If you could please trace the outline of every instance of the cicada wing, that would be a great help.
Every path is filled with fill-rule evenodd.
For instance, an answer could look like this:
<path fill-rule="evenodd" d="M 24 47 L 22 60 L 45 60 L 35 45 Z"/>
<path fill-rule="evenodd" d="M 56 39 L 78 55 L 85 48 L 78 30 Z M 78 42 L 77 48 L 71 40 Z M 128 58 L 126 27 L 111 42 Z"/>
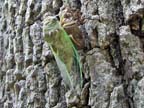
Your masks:
<path fill-rule="evenodd" d="M 77 76 L 76 80 L 78 84 L 80 84 L 81 89 L 82 88 L 83 82 L 82 68 L 82 64 L 81 64 L 79 55 L 76 49 L 74 47 L 73 49 L 74 53 L 74 57 L 72 58 L 74 58 L 73 63 L 74 68 L 74 72 L 76 72 Z"/>
<path fill-rule="evenodd" d="M 76 74 L 77 74 L 76 83 L 76 84 L 80 84 L 81 88 L 83 84 L 82 70 L 82 66 L 80 61 L 80 57 L 77 50 L 76 49 L 70 38 L 67 33 L 66 33 L 64 29 L 63 30 L 64 34 L 64 38 L 68 41 L 67 42 L 71 43 L 68 45 L 71 45 L 71 50 L 73 50 L 73 69 L 74 67 L 73 71 L 77 73 L 73 73 Z"/>
<path fill-rule="evenodd" d="M 66 66 L 63 62 L 55 52 L 51 46 L 50 47 L 51 49 L 56 61 L 57 65 L 59 69 L 64 82 L 68 88 L 73 88 L 73 84 L 69 73 Z"/>

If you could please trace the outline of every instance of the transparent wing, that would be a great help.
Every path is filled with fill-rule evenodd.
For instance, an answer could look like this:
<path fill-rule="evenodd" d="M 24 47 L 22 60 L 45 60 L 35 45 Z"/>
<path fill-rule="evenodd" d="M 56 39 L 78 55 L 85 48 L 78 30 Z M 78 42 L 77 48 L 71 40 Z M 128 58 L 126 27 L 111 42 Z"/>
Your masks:
<path fill-rule="evenodd" d="M 80 84 L 82 88 L 83 81 L 82 72 L 82 66 L 80 62 L 80 58 L 78 53 L 70 38 L 67 33 L 66 33 L 64 29 L 63 30 L 64 34 L 64 38 L 68 41 L 66 42 L 72 43 L 69 45 L 71 45 L 73 52 L 73 60 L 74 68 L 74 72 L 78 72 L 75 74 L 78 74 L 79 78 L 77 79 L 77 83 L 81 83 Z"/>
<path fill-rule="evenodd" d="M 55 52 L 51 46 L 50 47 L 51 49 L 56 61 L 58 67 L 61 73 L 61 77 L 62 75 L 63 80 L 67 87 L 72 88 L 73 86 L 73 84 L 69 73 L 66 66 Z"/>

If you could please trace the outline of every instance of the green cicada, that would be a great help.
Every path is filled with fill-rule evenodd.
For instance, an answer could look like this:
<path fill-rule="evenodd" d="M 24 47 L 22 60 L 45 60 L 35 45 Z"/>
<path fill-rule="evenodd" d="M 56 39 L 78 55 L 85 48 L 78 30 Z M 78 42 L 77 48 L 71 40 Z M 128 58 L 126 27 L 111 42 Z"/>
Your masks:
<path fill-rule="evenodd" d="M 43 28 L 44 38 L 45 40 L 48 44 L 49 45 L 54 56 L 58 67 L 61 73 L 63 80 L 67 87 L 72 88 L 74 87 L 73 81 L 71 76 L 70 73 L 71 71 L 72 73 L 72 66 L 75 65 L 74 67 L 76 68 L 73 70 L 77 72 L 74 74 L 78 74 L 79 75 L 79 79 L 76 82 L 82 86 L 82 73 L 80 60 L 79 55 L 70 38 L 70 36 L 69 36 L 61 25 L 59 20 L 54 16 L 49 16 L 45 18 L 43 22 Z"/>

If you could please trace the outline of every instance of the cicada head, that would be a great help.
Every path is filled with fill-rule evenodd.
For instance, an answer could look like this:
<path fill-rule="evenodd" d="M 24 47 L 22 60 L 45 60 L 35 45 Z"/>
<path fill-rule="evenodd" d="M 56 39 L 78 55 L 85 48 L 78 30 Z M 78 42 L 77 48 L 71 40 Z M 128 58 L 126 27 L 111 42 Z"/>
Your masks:
<path fill-rule="evenodd" d="M 61 27 L 59 22 L 56 16 L 46 16 L 43 21 L 43 35 L 46 41 L 47 39 L 47 42 L 52 43 L 53 43 L 54 37 L 55 39 L 56 34 L 60 29 Z"/>
<path fill-rule="evenodd" d="M 59 29 L 60 27 L 59 21 L 58 20 L 56 16 L 49 16 L 45 18 L 43 22 L 44 31 L 45 29 L 46 31 L 44 32 L 53 32 Z"/>

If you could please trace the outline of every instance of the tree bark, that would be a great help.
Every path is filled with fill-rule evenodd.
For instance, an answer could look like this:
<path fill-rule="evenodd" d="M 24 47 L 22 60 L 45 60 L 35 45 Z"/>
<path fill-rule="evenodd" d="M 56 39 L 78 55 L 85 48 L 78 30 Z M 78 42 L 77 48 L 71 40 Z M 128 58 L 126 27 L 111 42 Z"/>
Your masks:
<path fill-rule="evenodd" d="M 144 17 L 144 0 L 1 0 L 0 3 L 0 73 L 0 108 L 144 108 L 144 85 L 143 87 L 144 79 L 144 27 L 143 23 Z M 84 46 L 79 49 L 78 50 L 81 59 L 83 76 L 83 88 L 67 89 L 65 86 L 59 70 L 47 43 L 45 41 L 43 35 L 43 22 L 45 14 L 50 16 L 54 16 L 62 12 L 64 7 L 71 9 L 73 13 L 79 11 L 81 14 L 73 14 L 73 19 L 77 20 L 77 25 L 80 30 L 78 33 L 82 33 L 82 37 L 77 39 L 81 44 L 81 39 L 84 40 Z M 73 72 L 72 76 L 74 80 L 78 75 Z M 82 24 L 80 19 L 80 17 L 84 20 Z"/>

